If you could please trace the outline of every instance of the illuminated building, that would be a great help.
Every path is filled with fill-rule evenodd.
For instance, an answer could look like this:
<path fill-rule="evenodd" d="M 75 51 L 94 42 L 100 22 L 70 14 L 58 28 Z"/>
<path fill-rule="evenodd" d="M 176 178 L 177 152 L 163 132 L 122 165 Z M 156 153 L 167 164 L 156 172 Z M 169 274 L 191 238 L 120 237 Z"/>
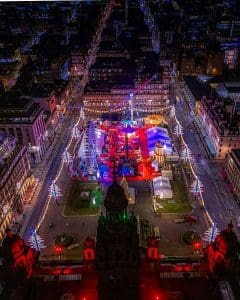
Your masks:
<path fill-rule="evenodd" d="M 230 187 L 236 195 L 238 197 L 236 201 L 240 202 L 240 150 L 238 149 L 232 149 L 232 151 L 227 155 L 225 168 L 228 178 L 229 181 L 232 186 Z"/>
<path fill-rule="evenodd" d="M 205 97 L 201 99 L 199 104 L 198 115 L 196 119 L 199 130 L 205 146 L 210 156 L 210 157 L 218 159 L 225 159 L 226 155 L 234 148 L 240 148 L 240 137 L 239 130 L 238 126 L 234 126 L 235 113 L 233 116 L 232 104 L 223 99 L 208 99 Z"/>
<path fill-rule="evenodd" d="M 14 136 L 19 142 L 28 147 L 30 152 L 31 158 L 31 162 L 41 161 L 46 150 L 46 130 L 44 118 L 43 114 L 43 110 L 38 104 L 33 102 L 32 98 L 20 96 L 16 93 L 17 94 L 7 94 L 2 97 L 0 107 L 0 129 L 9 134 Z"/>
<path fill-rule="evenodd" d="M 22 205 L 23 199 L 29 185 L 31 185 L 31 181 L 28 179 L 30 168 L 29 159 L 27 149 L 25 146 L 19 144 L 19 142 L 12 136 L 7 134 L 0 131 L 0 197 L 1 201 L 0 216 L 0 239 L 2 238 L 5 229 L 14 219 L 14 217 L 22 211 Z"/>

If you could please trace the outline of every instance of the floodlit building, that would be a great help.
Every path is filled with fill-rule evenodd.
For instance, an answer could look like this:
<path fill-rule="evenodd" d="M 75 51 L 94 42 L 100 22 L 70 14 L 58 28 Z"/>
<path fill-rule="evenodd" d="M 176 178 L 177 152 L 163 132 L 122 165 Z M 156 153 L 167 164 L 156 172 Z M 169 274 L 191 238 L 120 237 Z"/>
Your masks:
<path fill-rule="evenodd" d="M 22 209 L 22 205 L 23 199 L 28 187 L 31 183 L 29 176 L 30 165 L 28 152 L 26 147 L 20 144 L 15 137 L 4 132 L 0 131 L 0 239 L 2 239 L 4 232 L 5 228 L 12 222 L 17 214 L 21 213 Z"/>
<path fill-rule="evenodd" d="M 46 141 L 46 130 L 44 118 L 43 113 L 43 109 L 29 97 L 25 97 L 14 94 L 7 94 L 2 97 L 0 107 L 0 130 L 12 135 L 22 144 L 29 148 L 30 156 L 32 163 L 40 161 L 45 153 L 47 148 Z"/>
<path fill-rule="evenodd" d="M 227 156 L 225 168 L 227 173 L 228 179 L 229 180 L 231 185 L 232 185 L 233 192 L 235 193 L 238 198 L 238 201 L 240 201 L 240 149 L 233 149 Z"/>

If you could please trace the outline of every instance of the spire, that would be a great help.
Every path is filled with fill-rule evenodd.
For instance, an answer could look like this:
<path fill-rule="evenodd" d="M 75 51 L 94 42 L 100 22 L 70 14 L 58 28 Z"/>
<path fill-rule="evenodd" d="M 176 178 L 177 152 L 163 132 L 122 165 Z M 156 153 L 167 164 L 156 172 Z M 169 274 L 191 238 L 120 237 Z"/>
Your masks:
<path fill-rule="evenodd" d="M 104 201 L 104 205 L 107 211 L 112 215 L 117 215 L 121 213 L 126 209 L 128 204 L 128 200 L 122 187 L 117 181 L 116 163 L 116 159 L 114 156 L 112 160 L 113 164 L 113 181 L 110 187 L 108 188 L 106 196 Z"/>

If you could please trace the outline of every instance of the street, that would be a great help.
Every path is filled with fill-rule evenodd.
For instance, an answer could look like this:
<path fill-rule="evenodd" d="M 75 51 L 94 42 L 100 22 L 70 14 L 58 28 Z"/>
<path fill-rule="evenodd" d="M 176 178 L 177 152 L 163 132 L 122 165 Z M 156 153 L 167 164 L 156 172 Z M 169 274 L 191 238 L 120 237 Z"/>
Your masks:
<path fill-rule="evenodd" d="M 183 127 L 184 134 L 184 138 L 195 158 L 195 170 L 200 180 L 204 186 L 204 190 L 203 195 L 207 210 L 209 213 L 213 221 L 217 223 L 217 227 L 222 231 L 232 219 L 236 233 L 238 233 L 236 220 L 240 213 L 240 209 L 233 197 L 229 192 L 223 179 L 220 174 L 222 166 L 222 162 L 212 161 L 208 159 L 206 151 L 198 134 L 194 128 L 192 128 L 194 117 L 192 118 L 193 112 L 190 113 L 190 109 L 186 102 L 178 101 L 175 106 L 177 118 Z M 179 87 L 174 86 L 172 89 L 172 101 L 177 97 L 180 99 L 184 99 L 183 94 Z M 197 158 L 199 154 L 201 158 Z"/>

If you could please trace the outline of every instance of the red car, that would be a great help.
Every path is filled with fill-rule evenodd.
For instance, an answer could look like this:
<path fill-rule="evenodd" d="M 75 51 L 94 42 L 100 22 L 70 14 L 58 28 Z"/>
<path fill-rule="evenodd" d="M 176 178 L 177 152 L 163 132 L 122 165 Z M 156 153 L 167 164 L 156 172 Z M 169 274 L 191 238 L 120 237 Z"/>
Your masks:
<path fill-rule="evenodd" d="M 197 217 L 190 215 L 186 215 L 188 216 L 184 216 L 184 220 L 187 222 L 194 223 L 192 222 L 197 222 Z"/>

